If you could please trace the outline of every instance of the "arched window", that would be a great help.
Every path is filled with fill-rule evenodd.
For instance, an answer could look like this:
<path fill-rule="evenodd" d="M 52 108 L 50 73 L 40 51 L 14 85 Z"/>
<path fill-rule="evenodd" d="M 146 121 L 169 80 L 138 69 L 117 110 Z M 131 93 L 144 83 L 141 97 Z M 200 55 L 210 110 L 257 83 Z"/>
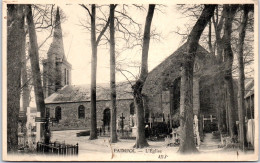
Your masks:
<path fill-rule="evenodd" d="M 50 115 L 50 109 L 48 108 L 46 108 L 46 117 L 48 117 L 49 119 Z"/>
<path fill-rule="evenodd" d="M 135 113 L 135 107 L 133 101 L 130 105 L 130 115 L 134 115 Z"/>
<path fill-rule="evenodd" d="M 193 72 L 197 72 L 200 71 L 200 66 L 197 60 L 195 60 Z"/>
<path fill-rule="evenodd" d="M 147 108 L 145 111 L 145 122 L 148 123 L 149 121 L 149 115 L 150 117 L 149 110 Z"/>
<path fill-rule="evenodd" d="M 85 107 L 82 105 L 81 104 L 78 108 L 78 119 L 84 119 L 85 117 Z"/>
<path fill-rule="evenodd" d="M 61 111 L 61 107 L 59 106 L 58 105 L 55 109 L 55 119 L 57 120 L 61 120 L 62 118 Z"/>

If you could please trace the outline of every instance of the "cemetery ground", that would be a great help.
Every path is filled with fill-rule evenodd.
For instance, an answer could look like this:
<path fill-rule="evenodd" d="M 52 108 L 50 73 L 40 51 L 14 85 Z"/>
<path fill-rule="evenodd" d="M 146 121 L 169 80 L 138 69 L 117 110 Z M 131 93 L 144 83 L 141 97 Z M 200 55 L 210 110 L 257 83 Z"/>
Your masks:
<path fill-rule="evenodd" d="M 116 143 L 112 143 L 114 144 L 109 143 L 109 137 L 104 137 L 100 136 L 95 140 L 89 140 L 89 136 L 83 136 L 77 137 L 76 134 L 84 130 L 68 130 L 64 131 L 52 131 L 51 141 L 53 142 L 55 141 L 64 142 L 67 144 L 74 144 L 79 143 L 79 156 L 92 156 L 87 159 L 100 160 L 110 158 L 122 160 L 122 159 L 127 158 L 127 160 L 138 160 L 138 157 L 143 158 L 145 155 L 148 160 L 160 159 L 165 160 L 169 160 L 166 158 L 175 159 L 170 157 L 179 156 L 178 151 L 179 146 L 168 146 L 169 140 L 153 141 L 148 141 L 150 146 L 146 148 L 140 149 L 134 149 L 133 146 L 135 142 L 135 139 L 121 139 Z M 237 155 L 253 154 L 253 152 L 242 153 L 237 147 L 227 149 L 218 147 L 221 145 L 220 139 L 214 138 L 212 133 L 206 133 L 203 142 L 201 142 L 200 147 L 197 147 L 201 155 L 202 154 L 218 156 L 219 153 L 222 156 L 228 155 L 229 157 L 233 157 L 237 158 Z M 223 159 L 223 156 L 218 159 Z M 117 136 L 120 137 L 120 135 Z"/>

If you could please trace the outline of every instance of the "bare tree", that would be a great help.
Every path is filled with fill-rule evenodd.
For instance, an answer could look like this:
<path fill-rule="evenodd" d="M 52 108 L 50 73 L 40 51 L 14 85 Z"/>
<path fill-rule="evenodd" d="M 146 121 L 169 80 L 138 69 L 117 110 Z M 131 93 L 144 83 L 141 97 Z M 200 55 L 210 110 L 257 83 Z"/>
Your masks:
<path fill-rule="evenodd" d="M 21 40 L 23 39 L 24 21 L 24 12 L 23 14 L 24 5 L 14 5 L 8 4 L 7 7 L 7 64 L 7 152 L 16 152 L 18 148 L 18 118 L 20 106 L 20 91 L 19 91 L 21 83 L 21 61 L 23 45 Z"/>
<path fill-rule="evenodd" d="M 27 108 L 28 106 L 29 108 L 30 100 L 30 89 L 27 70 L 26 62 L 27 64 L 26 53 L 26 33 L 25 29 L 24 29 L 21 34 L 22 36 L 21 45 L 22 43 L 21 56 L 21 90 L 22 102 L 22 106 L 20 110 L 21 111 L 23 111 L 23 116 L 26 116 Z M 25 129 L 26 125 L 27 118 L 23 118 L 21 122 L 21 127 L 24 132 L 24 135 L 26 135 L 26 131 L 28 131 Z"/>
<path fill-rule="evenodd" d="M 202 34 L 199 43 L 204 47 L 208 47 L 209 52 L 212 54 L 212 59 L 215 60 L 212 64 L 211 70 L 206 74 L 201 75 L 200 77 L 205 76 L 211 76 L 207 81 L 207 85 L 215 85 L 212 87 L 210 87 L 210 93 L 214 94 L 214 98 L 215 98 L 213 107 L 216 110 L 218 122 L 218 128 L 221 134 L 222 132 L 224 123 L 223 122 L 224 101 L 224 99 L 222 99 L 224 91 L 223 68 L 222 64 L 223 62 L 223 56 L 222 52 L 223 52 L 221 33 L 223 28 L 224 21 L 223 10 L 222 11 L 223 5 L 218 5 L 216 8 L 215 13 L 212 17 L 212 21 L 209 21 L 208 25 L 208 29 L 206 28 Z M 203 5 L 178 5 L 177 8 L 182 14 L 190 18 L 191 21 L 196 21 L 199 17 L 203 9 Z M 174 32 L 183 36 L 183 41 L 187 40 L 191 26 L 190 27 L 191 22 L 189 21 L 188 25 L 184 25 L 188 27 L 184 33 L 179 30 Z M 202 128 L 199 126 L 201 135 L 202 135 Z M 203 121 L 200 117 L 198 121 Z M 214 30 L 211 30 L 213 26 Z"/>
<path fill-rule="evenodd" d="M 121 4 L 119 9 L 114 11 L 114 31 L 119 33 L 117 34 L 119 35 L 115 35 L 115 40 L 120 40 L 116 42 L 119 43 L 118 47 L 124 47 L 115 51 L 116 56 L 115 57 L 116 63 L 115 65 L 117 71 L 119 66 L 120 62 L 117 58 L 120 54 L 122 52 L 127 49 L 131 49 L 136 47 L 140 45 L 141 37 L 140 32 L 141 26 L 142 25 L 137 22 L 129 15 L 128 10 L 129 8 L 133 6 L 141 10 L 143 9 L 143 7 L 139 5 L 127 5 L 123 4 L 122 6 Z M 106 45 L 111 43 L 110 39 L 107 35 L 106 29 L 108 26 L 110 22 L 110 17 L 106 16 L 108 15 L 103 8 L 107 6 L 105 5 L 101 5 L 103 6 L 98 6 L 96 7 L 99 12 L 100 16 L 96 14 L 95 20 L 97 20 L 100 22 L 95 22 L 96 26 L 96 30 L 95 28 L 96 33 L 99 33 L 99 36 L 97 40 L 98 44 L 96 44 L 96 46 L 101 45 Z M 92 19 L 91 17 L 91 21 L 88 26 L 82 23 L 80 25 L 87 29 L 92 33 Z M 88 14 L 92 14 L 86 5 L 81 5 L 83 8 L 87 10 Z M 92 66 L 95 62 L 91 62 Z"/>
<path fill-rule="evenodd" d="M 39 50 L 45 45 L 49 38 L 51 38 L 53 33 L 53 30 L 55 26 L 53 17 L 55 16 L 54 12 L 54 5 L 32 5 L 32 9 L 33 17 L 35 24 L 36 33 L 39 32 L 49 32 L 49 35 L 42 41 L 38 47 Z M 33 84 L 31 82 L 32 77 L 31 76 L 31 70 L 28 66 L 27 68 L 27 63 L 29 59 L 29 55 L 28 49 L 29 51 L 28 43 L 26 43 L 26 39 L 28 36 L 28 30 L 27 26 L 26 26 L 23 33 L 24 37 L 22 41 L 23 41 L 23 48 L 22 53 L 23 51 L 22 60 L 22 65 L 21 69 L 22 77 L 21 75 L 22 81 L 21 89 L 22 93 L 23 109 L 22 109 L 26 114 L 26 110 L 30 103 L 31 98 L 30 97 L 31 88 Z M 66 16 L 62 16 L 62 20 L 64 20 Z"/>
<path fill-rule="evenodd" d="M 244 98 L 245 92 L 244 94 L 245 89 L 245 85 L 244 80 L 245 80 L 244 67 L 244 60 L 243 55 L 244 41 L 246 33 L 246 28 L 248 19 L 248 15 L 249 11 L 253 9 L 253 5 L 243 5 L 242 8 L 243 8 L 243 12 L 242 21 L 239 28 L 239 32 L 238 45 L 237 43 L 238 49 L 238 53 L 237 53 L 239 77 L 238 82 L 238 101 L 239 121 L 239 138 L 242 149 L 244 150 L 245 143 L 246 143 L 245 116 L 245 105 Z"/>
<path fill-rule="evenodd" d="M 97 63 L 97 48 L 102 36 L 103 36 L 105 32 L 108 27 L 109 23 L 109 21 L 107 21 L 107 22 L 100 33 L 99 34 L 97 38 L 96 37 L 96 6 L 97 5 L 93 4 L 91 6 L 91 13 L 90 11 L 86 5 L 80 5 L 85 9 L 86 9 L 91 19 L 91 45 L 92 49 L 91 68 L 91 111 L 91 120 L 90 139 L 89 137 L 90 140 L 97 139 L 97 128 L 96 109 L 96 81 Z"/>
<path fill-rule="evenodd" d="M 218 123 L 218 129 L 221 134 L 222 134 L 222 132 L 227 130 L 225 119 L 223 116 L 224 108 L 224 98 L 222 98 L 224 95 L 224 89 L 223 84 L 224 86 L 223 73 L 223 66 L 221 66 L 223 63 L 223 44 L 221 34 L 222 28 L 223 30 L 224 20 L 224 14 L 225 10 L 223 9 L 222 10 L 221 14 L 219 16 L 220 8 L 224 7 L 222 6 L 218 6 L 215 11 L 215 16 L 212 17 L 212 19 L 215 31 L 215 41 L 214 45 L 215 61 L 216 61 L 214 64 L 216 73 L 215 74 L 213 80 L 214 78 L 215 83 L 213 89 L 216 99 L 214 104 L 217 115 Z"/>
<path fill-rule="evenodd" d="M 32 13 L 32 9 L 31 5 L 27 5 L 27 21 L 29 34 L 29 38 L 30 44 L 29 53 L 31 65 L 34 89 L 36 101 L 37 111 L 41 113 L 41 118 L 45 117 L 45 106 L 43 90 L 42 85 L 40 69 L 39 62 L 39 56 L 37 38 L 34 23 Z M 44 136 L 45 132 L 45 129 L 44 124 L 41 124 L 41 128 L 40 133 L 41 131 L 41 137 L 48 138 Z"/>
<path fill-rule="evenodd" d="M 224 78 L 227 89 L 228 101 L 228 113 L 229 127 L 230 135 L 232 139 L 237 135 L 236 131 L 235 116 L 235 101 L 233 83 L 232 72 L 233 56 L 233 52 L 231 46 L 232 23 L 238 7 L 238 5 L 224 5 L 224 10 L 227 12 L 224 12 L 225 16 L 224 34 L 222 39 L 223 43 L 224 57 L 225 65 Z"/>
<path fill-rule="evenodd" d="M 110 45 L 110 80 L 111 98 L 111 136 L 110 134 L 111 143 L 113 143 L 117 142 L 117 130 L 116 126 L 117 118 L 116 97 L 116 90 L 115 71 L 115 32 L 114 19 L 115 9 L 116 5 L 112 4 L 110 6 Z"/>
<path fill-rule="evenodd" d="M 211 18 L 213 16 L 216 5 L 205 5 L 205 6 L 201 14 L 188 37 L 187 46 L 187 54 L 185 55 L 184 62 L 182 66 L 181 75 L 181 85 L 180 92 L 181 90 L 180 105 L 180 125 L 181 129 L 180 138 L 180 146 L 178 151 L 181 153 L 194 153 L 198 152 L 197 147 L 196 149 L 194 141 L 193 122 L 193 86 L 193 70 L 195 57 L 200 37 L 207 24 Z"/>
<path fill-rule="evenodd" d="M 142 89 L 145 81 L 148 75 L 148 54 L 149 50 L 150 38 L 151 25 L 154 13 L 155 6 L 154 4 L 150 4 L 149 6 L 145 24 L 145 26 L 143 38 L 142 55 L 141 72 L 139 78 L 133 86 L 134 104 L 135 104 L 137 119 L 137 131 L 136 142 L 134 146 L 136 148 L 142 148 L 150 145 L 146 141 L 144 130 L 145 130 L 144 117 L 144 111 L 142 93 Z"/>

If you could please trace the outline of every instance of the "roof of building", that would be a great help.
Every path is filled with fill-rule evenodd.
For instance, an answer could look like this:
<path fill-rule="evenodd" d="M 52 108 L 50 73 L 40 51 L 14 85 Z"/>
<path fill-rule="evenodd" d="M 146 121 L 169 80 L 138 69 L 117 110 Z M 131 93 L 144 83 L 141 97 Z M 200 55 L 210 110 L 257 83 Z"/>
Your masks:
<path fill-rule="evenodd" d="M 247 98 L 254 94 L 254 79 L 252 79 L 248 81 L 245 85 L 245 94 L 244 98 Z"/>
<path fill-rule="evenodd" d="M 64 86 L 64 87 L 45 99 L 45 103 L 47 104 L 52 103 L 60 103 L 75 102 L 90 101 L 90 85 L 88 84 L 84 85 L 68 85 Z M 131 84 L 128 82 L 119 82 L 121 83 L 117 83 L 116 89 L 117 97 L 118 100 L 123 99 L 133 99 L 132 92 Z M 97 84 L 96 93 L 97 101 L 108 100 L 110 100 L 110 85 L 111 84 L 108 83 L 104 84 Z"/>
<path fill-rule="evenodd" d="M 184 56 L 186 52 L 187 47 L 187 43 L 185 43 L 179 48 L 171 55 L 168 57 L 150 72 L 149 73 L 143 88 L 143 94 L 149 95 L 150 94 L 156 94 L 162 90 L 166 88 L 174 82 L 174 80 L 180 77 L 181 63 L 183 63 Z M 206 62 L 208 59 L 212 58 L 212 55 L 205 49 L 201 46 L 199 44 L 197 51 L 195 59 L 195 63 L 198 63 L 199 69 L 198 67 L 198 71 L 193 75 L 197 75 L 203 72 L 204 74 L 207 69 L 205 68 Z"/>

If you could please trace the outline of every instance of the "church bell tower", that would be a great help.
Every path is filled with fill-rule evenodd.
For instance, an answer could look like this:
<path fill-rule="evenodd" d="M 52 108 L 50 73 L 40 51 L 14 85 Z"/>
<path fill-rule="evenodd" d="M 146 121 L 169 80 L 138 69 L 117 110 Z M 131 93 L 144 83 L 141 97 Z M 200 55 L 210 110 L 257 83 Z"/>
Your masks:
<path fill-rule="evenodd" d="M 43 60 L 43 82 L 44 92 L 45 98 L 49 96 L 66 85 L 70 85 L 71 83 L 71 70 L 72 66 L 71 65 L 67 60 L 64 51 L 63 39 L 61 25 L 59 8 L 57 8 L 55 23 L 54 29 L 53 40 L 51 44 L 47 53 L 47 59 Z"/>

